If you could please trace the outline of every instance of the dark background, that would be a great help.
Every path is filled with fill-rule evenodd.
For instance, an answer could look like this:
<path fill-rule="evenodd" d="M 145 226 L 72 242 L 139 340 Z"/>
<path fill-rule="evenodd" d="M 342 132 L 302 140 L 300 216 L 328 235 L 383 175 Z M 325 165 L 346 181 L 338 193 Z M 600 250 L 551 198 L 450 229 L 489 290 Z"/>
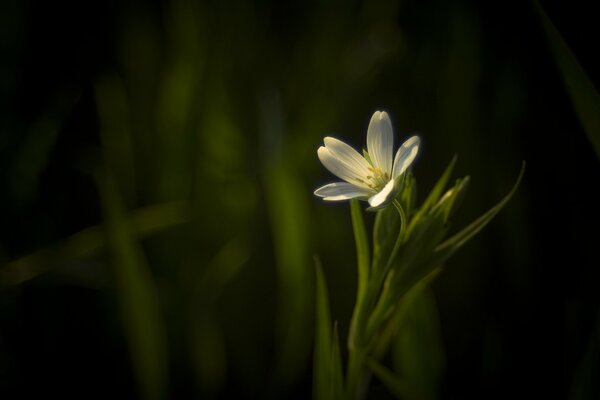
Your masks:
<path fill-rule="evenodd" d="M 334 135 L 357 147 L 363 146 L 368 121 L 374 110 L 387 110 L 394 125 L 396 144 L 417 130 L 424 142 L 414 168 L 422 198 L 454 154 L 460 155 L 456 176 L 471 175 L 472 186 L 454 225 L 461 227 L 489 208 L 509 190 L 524 159 L 528 165 L 524 179 L 513 200 L 487 228 L 451 260 L 434 285 L 446 360 L 440 398 L 599 398 L 599 389 L 598 191 L 599 161 L 575 114 L 532 3 L 456 1 L 294 2 L 243 1 L 57 2 L 7 0 L 0 7 L 0 272 L 0 398 L 53 396 L 89 398 L 126 397 L 168 398 L 306 398 L 310 396 L 312 319 L 312 254 L 320 254 L 328 280 L 333 314 L 344 338 L 354 299 L 355 259 L 347 204 L 323 204 L 311 192 L 332 178 L 317 160 L 316 151 L 325 135 Z M 136 235 L 133 268 L 155 290 L 160 328 L 162 386 L 150 396 L 139 388 L 135 357 L 130 354 L 137 319 L 139 309 L 123 307 L 137 276 L 123 282 L 119 270 L 119 222 L 139 207 L 185 201 L 186 223 L 174 223 L 153 233 Z M 541 3 L 593 82 L 598 84 L 597 19 L 585 2 Z M 64 239 L 94 225 L 102 238 L 67 246 Z M 32 273 L 19 278 L 15 263 L 33 253 Z M 373 398 L 390 396 L 374 380 Z M 106 243 L 93 251 L 81 250 L 96 240 Z M 101 185 L 107 175 L 115 185 L 113 193 Z M 228 268 L 231 275 L 213 273 Z M 110 203 L 111 192 L 121 200 Z"/>

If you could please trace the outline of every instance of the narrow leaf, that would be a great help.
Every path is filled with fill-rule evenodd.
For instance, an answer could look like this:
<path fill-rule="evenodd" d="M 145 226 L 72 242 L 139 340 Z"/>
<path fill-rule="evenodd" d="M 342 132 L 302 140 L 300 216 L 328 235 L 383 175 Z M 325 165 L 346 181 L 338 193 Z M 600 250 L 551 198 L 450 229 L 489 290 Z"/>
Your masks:
<path fill-rule="evenodd" d="M 392 207 L 388 207 L 376 213 L 373 231 L 373 246 L 374 250 L 373 265 L 373 273 L 376 274 L 378 269 L 383 268 L 394 245 L 400 229 L 400 218 L 398 212 Z"/>
<path fill-rule="evenodd" d="M 331 361 L 332 355 L 331 321 L 328 294 L 327 287 L 321 264 L 319 259 L 315 256 L 316 284 L 315 323 L 315 336 L 313 362 L 313 399 L 318 400 L 330 400 L 332 391 L 333 365 Z"/>
<path fill-rule="evenodd" d="M 416 390 L 398 377 L 391 371 L 373 359 L 368 359 L 366 363 L 369 368 L 375 375 L 397 399 L 407 400 L 416 399 L 420 399 L 423 397 L 418 394 Z"/>
<path fill-rule="evenodd" d="M 444 218 L 444 222 L 447 222 L 452 213 L 457 209 L 461 202 L 464 197 L 467 188 L 470 181 L 470 177 L 466 176 L 465 178 L 459 179 L 456 182 L 455 186 L 448 190 L 442 197 L 439 201 L 434 208 L 434 212 L 438 212 L 442 213 Z"/>
<path fill-rule="evenodd" d="M 434 295 L 428 285 L 418 283 L 404 298 L 399 311 L 400 315 L 397 334 L 392 347 L 392 354 L 395 371 L 408 383 L 415 387 L 429 399 L 437 398 L 440 387 L 444 362 L 444 353 L 441 334 L 439 317 Z"/>
<path fill-rule="evenodd" d="M 68 262 L 87 259 L 99 253 L 106 245 L 106 237 L 103 226 L 93 226 L 82 230 L 50 246 L 10 262 L 0 270 L 0 287 L 6 286 L 19 285 L 43 273 Z M 172 202 L 145 207 L 132 211 L 127 217 L 128 223 L 136 236 L 142 239 L 174 226 L 185 223 L 189 220 L 188 213 L 189 207 L 186 202 Z"/>
<path fill-rule="evenodd" d="M 491 221 L 513 196 L 521 181 L 525 170 L 525 162 L 523 162 L 522 168 L 516 181 L 509 193 L 497 204 L 488 211 L 462 230 L 436 247 L 436 252 L 440 253 L 444 252 L 448 253 L 447 257 L 463 245 Z"/>
<path fill-rule="evenodd" d="M 550 48 L 578 118 L 582 126 L 597 154 L 600 158 L 600 96 L 593 83 L 572 52 L 548 16 L 536 0 L 534 3 L 549 43 Z"/>
<path fill-rule="evenodd" d="M 393 314 L 388 320 L 386 325 L 381 330 L 379 335 L 375 338 L 372 353 L 375 359 L 380 359 L 385 355 L 397 333 L 401 322 L 408 310 L 410 310 L 413 299 L 417 297 L 421 291 L 427 288 L 429 284 L 433 281 L 440 271 L 440 269 L 435 269 L 435 270 L 419 280 L 411 288 L 401 299 L 397 301 L 397 306 L 394 307 Z"/>
<path fill-rule="evenodd" d="M 455 154 L 446 168 L 442 175 L 432 189 L 423 204 L 421 208 L 425 212 L 432 208 L 438 201 L 444 190 L 454 169 L 458 157 Z"/>
<path fill-rule="evenodd" d="M 331 384 L 332 394 L 331 398 L 335 400 L 341 400 L 343 397 L 344 386 L 342 362 L 341 357 L 339 341 L 338 329 L 337 320 L 334 325 L 333 332 L 333 338 L 331 360 L 332 381 Z"/>
<path fill-rule="evenodd" d="M 437 182 L 432 189 L 424 202 L 410 222 L 407 234 L 410 235 L 415 227 L 419 222 L 439 200 L 445 188 L 454 169 L 458 157 L 454 155 L 449 164 Z"/>
<path fill-rule="evenodd" d="M 115 76 L 108 76 L 97 79 L 94 85 L 96 105 L 101 129 L 101 136 L 104 161 L 113 174 L 125 204 L 135 204 L 136 191 L 135 162 L 135 145 L 130 124 L 130 112 L 125 89 L 123 83 Z"/>
<path fill-rule="evenodd" d="M 401 186 L 399 195 L 401 204 L 405 211 L 407 215 L 411 215 L 416 201 L 416 180 L 411 173 L 407 173 L 404 177 L 402 186 Z"/>
<path fill-rule="evenodd" d="M 114 270 L 122 317 L 134 367 L 143 399 L 165 399 L 167 392 L 167 357 L 166 334 L 158 301 L 156 288 L 142 248 L 127 220 L 124 207 L 115 182 L 108 174 L 98 174 L 99 189 L 106 225 L 107 241 L 114 259 Z"/>
<path fill-rule="evenodd" d="M 307 192 L 293 167 L 283 160 L 274 160 L 265 168 L 266 196 L 268 210 L 275 250 L 279 297 L 277 334 L 278 346 L 276 365 L 274 369 L 273 386 L 275 391 L 281 390 L 292 382 L 310 362 L 310 348 L 312 333 L 306 329 L 312 319 L 313 301 L 313 278 L 311 269 L 309 237 L 309 216 Z"/>

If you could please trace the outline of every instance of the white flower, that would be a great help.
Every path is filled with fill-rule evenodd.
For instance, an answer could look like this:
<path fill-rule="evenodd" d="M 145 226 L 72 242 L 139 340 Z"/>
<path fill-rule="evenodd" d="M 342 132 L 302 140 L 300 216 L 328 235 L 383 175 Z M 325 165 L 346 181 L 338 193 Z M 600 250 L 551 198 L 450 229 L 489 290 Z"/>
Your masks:
<path fill-rule="evenodd" d="M 367 134 L 367 159 L 361 155 L 349 145 L 332 137 L 324 137 L 324 145 L 318 149 L 318 156 L 323 165 L 332 173 L 345 181 L 327 184 L 318 189 L 313 193 L 327 201 L 341 201 L 355 198 L 367 201 L 372 208 L 379 208 L 385 206 L 394 199 L 399 179 L 412 163 L 417 155 L 420 141 L 419 136 L 412 136 L 401 145 L 392 161 L 393 149 L 393 133 L 390 118 L 386 112 L 376 111 L 370 121 Z"/>

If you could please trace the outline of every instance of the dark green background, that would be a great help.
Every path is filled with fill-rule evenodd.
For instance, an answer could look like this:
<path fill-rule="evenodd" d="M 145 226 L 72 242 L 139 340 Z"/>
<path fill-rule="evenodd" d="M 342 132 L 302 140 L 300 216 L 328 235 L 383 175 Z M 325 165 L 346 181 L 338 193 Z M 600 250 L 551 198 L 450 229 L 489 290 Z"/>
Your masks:
<path fill-rule="evenodd" d="M 312 254 L 320 255 L 328 280 L 333 314 L 344 338 L 352 308 L 356 281 L 354 246 L 347 204 L 325 204 L 311 194 L 316 187 L 335 179 L 321 165 L 315 153 L 325 135 L 337 136 L 357 148 L 363 147 L 369 118 L 375 110 L 386 110 L 392 118 L 397 144 L 418 131 L 423 143 L 413 170 L 423 197 L 455 153 L 460 156 L 456 176 L 471 175 L 472 185 L 454 226 L 462 226 L 489 208 L 509 190 L 524 159 L 528 166 L 520 189 L 502 213 L 449 263 L 434 285 L 447 364 L 441 386 L 442 398 L 598 398 L 598 282 L 599 162 L 573 110 L 532 3 L 525 1 L 492 2 L 460 1 L 291 1 L 214 1 L 90 2 L 2 1 L 0 21 L 0 271 L 4 271 L 0 297 L 0 398 L 55 396 L 84 398 L 137 397 L 141 394 L 129 351 L 131 339 L 125 320 L 137 321 L 123 310 L 123 293 L 138 293 L 118 284 L 119 224 L 132 209 L 183 200 L 187 222 L 133 240 L 135 264 L 143 270 L 157 305 L 168 385 L 163 395 L 173 398 L 306 398 L 310 396 L 313 280 Z M 598 82 L 597 17 L 581 2 L 541 3 L 593 81 Z M 78 248 L 60 251 L 64 239 L 90 226 L 100 226 L 102 246 L 92 254 L 75 257 Z M 14 261 L 35 253 L 35 267 L 49 270 L 16 285 L 9 282 L 14 276 Z M 222 264 L 234 269 L 229 277 L 209 275 Z M 372 398 L 390 397 L 375 379 Z M 113 190 L 101 185 L 109 176 Z"/>

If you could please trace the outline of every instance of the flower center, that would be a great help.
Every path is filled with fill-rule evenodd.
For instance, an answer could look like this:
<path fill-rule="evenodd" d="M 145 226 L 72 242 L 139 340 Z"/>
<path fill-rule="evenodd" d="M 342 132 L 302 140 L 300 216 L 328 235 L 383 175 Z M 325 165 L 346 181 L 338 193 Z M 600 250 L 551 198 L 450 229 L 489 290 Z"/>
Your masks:
<path fill-rule="evenodd" d="M 389 182 L 390 178 L 387 172 L 383 172 L 381 169 L 374 167 L 368 167 L 369 171 L 373 174 L 365 176 L 367 180 L 365 183 L 371 188 L 377 191 L 381 189 Z"/>

